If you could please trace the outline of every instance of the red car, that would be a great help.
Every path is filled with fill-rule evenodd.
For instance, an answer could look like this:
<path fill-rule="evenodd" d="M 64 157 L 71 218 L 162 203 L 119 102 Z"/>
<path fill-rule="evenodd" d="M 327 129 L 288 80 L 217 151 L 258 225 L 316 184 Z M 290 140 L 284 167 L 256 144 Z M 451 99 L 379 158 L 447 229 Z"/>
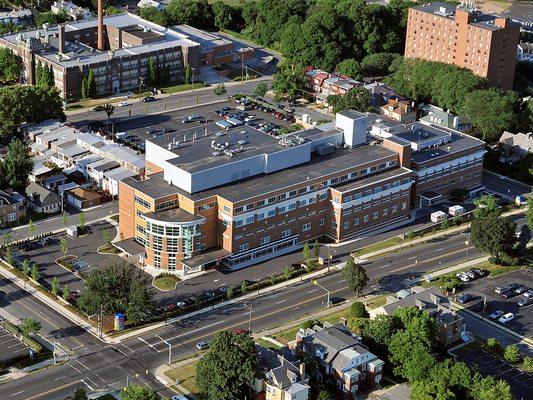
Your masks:
<path fill-rule="evenodd" d="M 250 331 L 249 330 L 241 329 L 235 329 L 234 332 L 234 334 L 240 335 L 243 334 L 248 334 L 246 335 L 250 334 Z"/>

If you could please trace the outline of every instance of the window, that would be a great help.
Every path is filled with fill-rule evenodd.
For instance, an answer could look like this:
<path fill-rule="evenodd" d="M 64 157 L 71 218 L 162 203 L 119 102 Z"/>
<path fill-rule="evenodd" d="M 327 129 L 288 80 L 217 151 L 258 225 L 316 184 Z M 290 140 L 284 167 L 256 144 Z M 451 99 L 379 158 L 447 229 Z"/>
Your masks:
<path fill-rule="evenodd" d="M 298 191 L 299 194 L 303 194 L 307 192 L 307 187 L 303 187 L 305 188 L 300 188 Z"/>
<path fill-rule="evenodd" d="M 347 209 L 343 210 L 342 214 L 343 216 L 347 216 L 351 214 L 352 214 L 352 209 Z"/>
<path fill-rule="evenodd" d="M 266 236 L 266 237 L 261 238 L 260 244 L 262 245 L 266 245 L 266 244 L 270 243 L 270 236 Z"/>
<path fill-rule="evenodd" d="M 265 217 L 265 215 L 263 211 L 262 213 L 258 213 L 256 216 L 257 220 L 259 221 L 264 219 Z"/>
<path fill-rule="evenodd" d="M 340 202 L 340 198 L 337 196 L 336 195 L 333 199 L 334 202 L 339 203 Z"/>
<path fill-rule="evenodd" d="M 248 211 L 254 209 L 255 205 L 253 204 L 249 204 L 247 205 L 246 206 L 246 211 Z"/>
<path fill-rule="evenodd" d="M 307 224 L 302 225 L 302 231 L 309 231 L 311 228 L 311 224 L 309 223 L 305 223 Z"/>
<path fill-rule="evenodd" d="M 328 199 L 327 198 L 327 193 L 322 193 L 321 195 L 320 193 L 319 199 L 320 201 Z"/>
<path fill-rule="evenodd" d="M 245 220 L 245 224 L 252 224 L 254 221 L 254 217 L 252 216 L 248 217 Z"/>
<path fill-rule="evenodd" d="M 349 222 L 347 221 L 345 222 L 344 223 L 344 229 L 348 229 L 349 227 Z"/>
<path fill-rule="evenodd" d="M 397 205 L 393 205 L 392 208 L 392 213 L 398 212 L 397 211 L 397 207 L 398 209 Z"/>
<path fill-rule="evenodd" d="M 273 210 L 269 210 L 267 213 L 267 216 L 270 217 L 272 217 L 276 215 L 276 211 L 275 209 L 271 209 Z"/>
<path fill-rule="evenodd" d="M 171 201 L 169 201 L 161 203 L 157 205 L 156 206 L 156 211 L 158 211 L 163 210 L 176 205 L 177 203 L 176 199 Z"/>
<path fill-rule="evenodd" d="M 144 207 L 149 209 L 150 207 L 150 203 L 147 201 L 137 196 L 135 196 L 134 199 L 135 203 L 136 203 Z"/>
<path fill-rule="evenodd" d="M 256 202 L 256 207 L 258 207 L 258 208 L 264 205 L 265 205 L 265 200 L 261 200 L 261 201 Z"/>
<path fill-rule="evenodd" d="M 225 205 L 223 207 L 224 212 L 229 212 L 227 213 L 231 212 L 231 208 L 229 206 Z"/>
<path fill-rule="evenodd" d="M 316 201 L 316 197 L 313 197 L 308 199 L 308 204 L 311 205 L 309 204 L 314 204 Z"/>
<path fill-rule="evenodd" d="M 377 219 L 379 216 L 379 212 L 373 212 L 373 219 Z"/>
<path fill-rule="evenodd" d="M 239 220 L 235 220 L 235 227 L 239 227 L 243 225 L 243 220 L 241 219 L 237 219 Z"/>
<path fill-rule="evenodd" d="M 354 221 L 354 225 L 358 225 L 359 223 L 359 218 L 355 218 Z"/>
<path fill-rule="evenodd" d="M 271 204 L 276 202 L 276 197 L 270 197 L 268 200 L 268 204 Z"/>
<path fill-rule="evenodd" d="M 295 210 L 296 208 L 297 203 L 296 205 L 296 203 L 292 203 L 288 205 L 288 209 L 291 210 Z"/>
<path fill-rule="evenodd" d="M 278 208 L 278 212 L 281 213 L 287 212 L 286 211 L 286 206 L 282 206 Z"/>
<path fill-rule="evenodd" d="M 290 229 L 282 231 L 281 237 L 284 238 L 286 238 L 290 236 L 291 234 L 291 230 Z"/>
<path fill-rule="evenodd" d="M 350 195 L 351 196 L 346 196 L 344 199 L 344 203 L 348 203 L 348 202 L 352 201 L 352 196 Z"/>
<path fill-rule="evenodd" d="M 239 250 L 240 252 L 247 251 L 249 249 L 249 245 L 248 243 L 244 243 L 239 246 Z"/>
<path fill-rule="evenodd" d="M 406 202 L 402 202 L 401 207 L 402 210 L 405 210 L 406 208 Z"/>
<path fill-rule="evenodd" d="M 325 218 L 320 218 L 319 222 L 319 226 L 323 226 L 325 223 Z"/>
<path fill-rule="evenodd" d="M 243 207 L 242 206 L 240 207 L 235 208 L 234 212 L 237 213 L 241 213 L 243 211 Z"/>
<path fill-rule="evenodd" d="M 284 193 L 278 196 L 278 201 L 280 201 L 286 199 L 287 195 L 288 194 Z"/>
<path fill-rule="evenodd" d="M 337 228 L 337 224 L 334 220 L 332 223 L 332 228 L 336 229 Z"/>
<path fill-rule="evenodd" d="M 368 222 L 369 220 L 369 216 L 367 215 L 366 214 L 363 218 L 363 222 Z"/>

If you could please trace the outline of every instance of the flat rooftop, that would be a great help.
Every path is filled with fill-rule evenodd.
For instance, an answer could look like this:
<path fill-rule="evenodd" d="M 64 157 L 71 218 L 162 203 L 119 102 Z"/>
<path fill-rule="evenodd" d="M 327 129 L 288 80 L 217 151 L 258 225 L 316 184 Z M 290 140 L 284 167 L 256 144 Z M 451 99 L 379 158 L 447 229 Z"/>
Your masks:
<path fill-rule="evenodd" d="M 131 178 L 126 179 L 122 182 L 132 187 L 139 190 L 153 198 L 159 198 L 175 194 L 181 194 L 195 201 L 212 197 L 218 195 L 234 203 L 275 191 L 338 172 L 350 169 L 355 166 L 395 155 L 393 151 L 378 145 L 374 146 L 367 145 L 349 149 L 337 149 L 332 153 L 325 155 L 312 154 L 309 162 L 268 174 L 262 174 L 232 183 L 212 188 L 204 191 L 191 194 L 175 186 L 171 185 L 163 179 L 163 173 L 154 174 L 142 181 Z"/>
<path fill-rule="evenodd" d="M 340 192 L 347 192 L 357 188 L 363 187 L 385 179 L 387 179 L 398 176 L 406 175 L 412 173 L 409 169 L 402 167 L 390 169 L 380 173 L 371 176 L 346 183 L 340 185 L 334 186 L 332 188 Z"/>
<path fill-rule="evenodd" d="M 256 129 L 243 125 L 229 131 L 221 130 L 215 122 L 184 131 L 173 133 L 153 139 L 148 137 L 148 141 L 166 149 L 170 146 L 176 157 L 167 161 L 188 172 L 193 173 L 262 154 L 269 154 L 289 148 L 280 144 L 281 137 L 272 137 Z M 296 136 L 302 137 L 303 142 L 333 135 L 331 131 L 324 131 L 317 128 L 313 128 L 284 136 L 296 140 Z M 231 157 L 224 154 L 223 150 L 219 150 L 212 145 L 213 142 L 220 145 L 227 143 L 226 149 L 236 151 Z M 179 149 L 174 145 L 179 141 Z M 192 140 L 195 134 L 197 139 Z"/>
<path fill-rule="evenodd" d="M 205 219 L 203 217 L 198 215 L 194 215 L 180 208 L 173 208 L 173 209 L 156 212 L 149 212 L 143 215 L 147 218 L 167 222 L 180 222 L 184 223 L 197 221 Z"/>
<path fill-rule="evenodd" d="M 231 41 L 215 34 L 198 29 L 188 25 L 182 25 L 177 25 L 172 27 L 172 31 L 173 30 L 188 37 L 190 39 L 196 42 L 198 42 L 203 50 L 209 50 L 223 45 L 227 45 L 232 43 Z"/>

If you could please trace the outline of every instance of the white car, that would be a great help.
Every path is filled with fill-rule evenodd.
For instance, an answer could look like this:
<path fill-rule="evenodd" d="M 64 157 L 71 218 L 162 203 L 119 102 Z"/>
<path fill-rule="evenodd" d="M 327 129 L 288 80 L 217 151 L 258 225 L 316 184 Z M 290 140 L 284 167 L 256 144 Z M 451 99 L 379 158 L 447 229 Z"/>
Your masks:
<path fill-rule="evenodd" d="M 172 396 L 171 400 L 189 400 L 189 398 L 184 395 L 174 395 L 176 396 Z"/>
<path fill-rule="evenodd" d="M 119 107 L 124 107 L 129 106 L 129 103 L 125 101 L 123 101 L 119 103 L 118 104 Z"/>
<path fill-rule="evenodd" d="M 475 273 L 474 273 L 470 271 L 467 271 L 462 273 L 467 276 L 472 280 L 476 279 L 476 277 Z"/>
<path fill-rule="evenodd" d="M 456 275 L 458 279 L 464 282 L 469 282 L 470 280 L 470 276 L 469 278 L 466 274 L 462 273 L 460 273 Z"/>
<path fill-rule="evenodd" d="M 251 115 L 247 117 L 243 120 L 246 122 L 252 121 L 253 120 L 257 118 L 253 115 Z"/>
<path fill-rule="evenodd" d="M 502 310 L 497 310 L 493 312 L 489 315 L 489 318 L 493 319 L 497 319 L 501 317 L 504 313 Z"/>
<path fill-rule="evenodd" d="M 515 317 L 513 313 L 506 313 L 498 319 L 499 322 L 503 324 L 504 324 L 514 319 Z"/>

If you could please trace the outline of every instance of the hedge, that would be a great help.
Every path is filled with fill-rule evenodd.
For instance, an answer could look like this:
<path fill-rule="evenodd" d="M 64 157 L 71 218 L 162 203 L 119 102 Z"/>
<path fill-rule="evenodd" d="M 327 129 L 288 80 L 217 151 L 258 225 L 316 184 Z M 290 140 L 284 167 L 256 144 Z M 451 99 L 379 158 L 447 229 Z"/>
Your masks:
<path fill-rule="evenodd" d="M 40 353 L 44 347 L 42 345 L 27 335 L 23 333 L 19 327 L 6 320 L 5 320 L 0 323 L 5 329 L 11 333 L 20 337 L 24 343 L 33 349 L 36 353 Z"/>

